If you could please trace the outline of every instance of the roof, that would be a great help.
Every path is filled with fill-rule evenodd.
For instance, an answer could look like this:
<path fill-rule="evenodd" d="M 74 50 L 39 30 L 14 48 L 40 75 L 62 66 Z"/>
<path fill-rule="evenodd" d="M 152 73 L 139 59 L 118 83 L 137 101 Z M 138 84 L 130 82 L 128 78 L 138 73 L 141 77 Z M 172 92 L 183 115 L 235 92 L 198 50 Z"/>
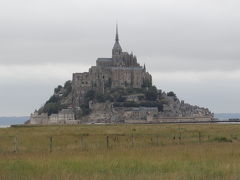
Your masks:
<path fill-rule="evenodd" d="M 60 114 L 73 114 L 73 109 L 69 108 L 67 109 L 62 109 L 60 112 Z"/>
<path fill-rule="evenodd" d="M 107 62 L 112 61 L 112 58 L 98 58 L 97 61 L 103 62 Z"/>
<path fill-rule="evenodd" d="M 122 49 L 118 41 L 117 41 L 114 43 L 113 50 L 118 51 L 122 51 Z"/>
<path fill-rule="evenodd" d="M 158 111 L 158 108 L 156 107 L 137 107 L 132 109 L 134 111 Z"/>
<path fill-rule="evenodd" d="M 111 69 L 118 70 L 135 70 L 142 71 L 143 70 L 142 67 L 128 67 L 122 66 L 124 67 L 120 66 L 121 67 L 117 66 L 117 67 L 114 66 L 110 68 L 113 68 Z"/>

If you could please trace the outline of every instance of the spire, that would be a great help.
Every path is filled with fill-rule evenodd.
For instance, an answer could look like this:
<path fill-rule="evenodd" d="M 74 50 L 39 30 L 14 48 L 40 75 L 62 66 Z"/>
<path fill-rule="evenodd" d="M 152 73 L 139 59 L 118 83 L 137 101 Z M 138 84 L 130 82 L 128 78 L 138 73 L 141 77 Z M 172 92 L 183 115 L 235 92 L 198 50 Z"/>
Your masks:
<path fill-rule="evenodd" d="M 118 29 L 118 24 L 116 24 L 116 32 L 115 41 L 118 42 L 119 42 Z"/>
<path fill-rule="evenodd" d="M 122 49 L 119 43 L 118 28 L 118 24 L 116 24 L 116 30 L 115 43 L 112 50 L 112 55 L 120 55 L 122 53 Z"/>

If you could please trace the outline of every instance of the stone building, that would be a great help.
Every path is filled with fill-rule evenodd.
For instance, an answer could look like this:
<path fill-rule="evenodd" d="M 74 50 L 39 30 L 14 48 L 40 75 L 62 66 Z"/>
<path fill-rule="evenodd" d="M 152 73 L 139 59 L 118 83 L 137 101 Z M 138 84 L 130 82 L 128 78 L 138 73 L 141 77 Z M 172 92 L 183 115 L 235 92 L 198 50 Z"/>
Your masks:
<path fill-rule="evenodd" d="M 79 73 L 74 73 L 72 78 L 73 96 L 73 105 L 76 109 L 84 100 L 84 96 L 88 90 L 92 89 L 103 94 L 106 88 L 115 88 L 119 87 L 126 88 L 126 87 L 133 88 L 141 88 L 145 84 L 151 84 L 152 78 L 150 74 L 146 70 L 145 64 L 143 67 L 138 64 L 136 56 L 127 52 L 123 52 L 119 42 L 118 27 L 116 27 L 116 32 L 115 43 L 112 50 L 112 58 L 98 58 L 96 62 L 96 66 L 92 66 L 89 70 L 89 72 Z"/>

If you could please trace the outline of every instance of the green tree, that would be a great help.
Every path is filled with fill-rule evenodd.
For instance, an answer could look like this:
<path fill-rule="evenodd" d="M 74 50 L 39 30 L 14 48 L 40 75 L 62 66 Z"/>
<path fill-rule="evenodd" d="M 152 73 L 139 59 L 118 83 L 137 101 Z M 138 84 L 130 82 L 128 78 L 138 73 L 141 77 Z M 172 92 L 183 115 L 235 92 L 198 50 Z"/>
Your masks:
<path fill-rule="evenodd" d="M 65 97 L 69 95 L 69 94 L 72 90 L 72 84 L 70 80 L 68 81 L 66 81 L 64 85 L 64 92 L 63 96 Z"/>
<path fill-rule="evenodd" d="M 127 99 L 121 95 L 119 95 L 116 99 L 117 102 L 123 102 Z"/>
<path fill-rule="evenodd" d="M 167 93 L 167 97 L 168 96 L 176 97 L 176 94 L 172 91 L 171 91 Z"/>
<path fill-rule="evenodd" d="M 105 102 L 105 96 L 103 94 L 99 93 L 96 94 L 96 99 L 97 101 L 102 103 Z"/>
<path fill-rule="evenodd" d="M 154 86 L 152 86 L 147 89 L 149 90 L 146 90 L 145 95 L 146 99 L 150 101 L 156 101 L 158 96 L 158 92 L 156 87 Z"/>
<path fill-rule="evenodd" d="M 84 100 L 84 104 L 88 105 L 89 101 L 94 100 L 96 96 L 96 92 L 94 90 L 90 90 L 86 92 L 88 93 L 85 94 Z"/>
<path fill-rule="evenodd" d="M 83 105 L 80 105 L 82 112 L 83 117 L 84 116 L 88 115 L 91 111 L 89 108 L 89 106 L 85 104 L 81 104 Z"/>
<path fill-rule="evenodd" d="M 59 93 L 60 91 L 63 87 L 60 85 L 58 87 L 54 89 L 55 94 L 56 93 Z"/>
<path fill-rule="evenodd" d="M 54 102 L 56 103 L 50 102 L 48 104 L 47 102 L 44 106 L 42 111 L 45 113 L 49 113 L 47 114 L 50 115 L 56 113 L 57 113 L 61 110 L 68 107 L 67 106 L 67 105 L 60 104 L 59 102 Z"/>
<path fill-rule="evenodd" d="M 143 87 L 144 88 L 153 86 L 152 85 L 152 84 L 151 80 L 143 80 L 142 88 Z"/>
<path fill-rule="evenodd" d="M 60 102 L 60 100 L 59 96 L 54 95 L 52 96 L 51 96 L 47 102 L 46 103 L 46 104 L 51 103 L 56 103 Z"/>

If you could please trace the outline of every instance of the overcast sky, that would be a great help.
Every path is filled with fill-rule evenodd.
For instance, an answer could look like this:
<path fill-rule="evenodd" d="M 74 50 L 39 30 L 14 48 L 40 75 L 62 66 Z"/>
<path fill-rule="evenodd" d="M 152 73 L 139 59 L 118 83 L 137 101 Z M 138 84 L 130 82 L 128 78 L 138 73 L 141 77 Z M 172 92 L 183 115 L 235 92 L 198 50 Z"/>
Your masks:
<path fill-rule="evenodd" d="M 180 99 L 192 104 L 207 107 L 214 112 L 240 112 L 240 0 L 234 0 L 99 0 L 1 0 L 0 5 L 0 116 L 28 115 L 43 104 L 52 95 L 54 87 L 70 79 L 73 72 L 80 72 L 87 71 L 90 66 L 95 65 L 96 57 L 110 57 L 114 41 L 116 20 L 118 21 L 120 41 L 123 50 L 134 53 L 141 64 L 146 63 L 147 69 L 153 76 L 153 82 L 159 88 L 165 91 L 174 91 Z"/>

